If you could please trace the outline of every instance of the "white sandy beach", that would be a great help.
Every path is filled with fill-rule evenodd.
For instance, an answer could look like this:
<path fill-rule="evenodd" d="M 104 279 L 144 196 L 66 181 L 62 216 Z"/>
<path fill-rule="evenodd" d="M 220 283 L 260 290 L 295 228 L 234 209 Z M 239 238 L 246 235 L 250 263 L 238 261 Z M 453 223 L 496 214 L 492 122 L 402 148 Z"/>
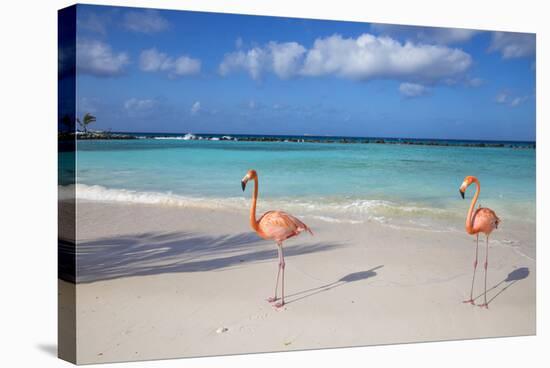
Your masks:
<path fill-rule="evenodd" d="M 79 282 L 76 289 L 77 347 L 77 363 L 90 363 L 292 350 L 535 334 L 535 261 L 499 241 L 499 228 L 490 247 L 488 286 L 489 311 L 460 302 L 469 297 L 475 239 L 465 233 L 456 233 L 398 229 L 373 222 L 365 224 L 330 223 L 303 217 L 316 236 L 304 234 L 285 242 L 287 306 L 278 311 L 265 300 L 272 294 L 277 270 L 277 252 L 274 244 L 259 238 L 248 228 L 247 209 L 238 212 L 131 204 L 84 202 L 78 204 Z M 474 297 L 483 291 L 484 243 L 480 243 L 480 257 Z M 60 280 L 60 294 L 67 293 L 68 283 Z"/>

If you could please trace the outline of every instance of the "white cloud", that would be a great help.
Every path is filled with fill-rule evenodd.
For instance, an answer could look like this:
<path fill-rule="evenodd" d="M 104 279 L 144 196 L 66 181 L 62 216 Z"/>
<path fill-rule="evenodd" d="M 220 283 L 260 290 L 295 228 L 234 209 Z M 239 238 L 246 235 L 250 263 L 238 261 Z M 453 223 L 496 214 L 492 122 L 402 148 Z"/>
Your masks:
<path fill-rule="evenodd" d="M 504 104 L 509 106 L 512 107 L 516 107 L 523 103 L 529 99 L 529 96 L 513 96 L 509 91 L 505 90 L 500 92 L 495 96 L 495 102 L 500 104 Z"/>
<path fill-rule="evenodd" d="M 253 79 L 257 79 L 260 77 L 261 69 L 264 63 L 266 62 L 261 59 L 265 59 L 265 52 L 259 48 L 254 48 L 247 52 L 241 51 L 230 53 L 225 55 L 223 60 L 219 67 L 220 74 L 225 75 L 240 69 L 248 72 Z"/>
<path fill-rule="evenodd" d="M 123 52 L 115 53 L 108 44 L 95 40 L 77 40 L 77 72 L 103 77 L 108 77 L 123 74 L 124 68 L 129 62 L 129 58 L 127 54 Z"/>
<path fill-rule="evenodd" d="M 418 45 L 408 42 L 403 44 L 388 37 L 378 37 L 368 34 L 364 34 L 356 39 L 350 38 L 346 39 L 338 35 L 316 40 L 313 48 L 309 50 L 304 63 L 303 74 L 313 76 L 333 74 L 353 79 L 359 79 L 363 80 L 379 78 L 425 80 L 433 81 L 458 74 L 466 70 L 471 65 L 471 57 L 461 50 L 448 48 L 444 46 Z"/>
<path fill-rule="evenodd" d="M 153 10 L 145 10 L 141 11 L 129 11 L 124 15 L 123 26 L 128 30 L 141 33 L 154 33 L 163 31 L 169 28 L 170 24 L 165 18 L 161 16 L 159 11 Z"/>
<path fill-rule="evenodd" d="M 534 34 L 505 32 L 494 32 L 492 36 L 491 44 L 488 51 L 495 52 L 500 52 L 504 59 L 527 57 L 534 55 L 536 50 L 536 39 Z"/>
<path fill-rule="evenodd" d="M 175 58 L 171 57 L 164 53 L 158 51 L 154 48 L 141 51 L 140 60 L 140 69 L 147 72 L 167 72 L 170 77 L 175 77 L 189 75 L 193 75 L 199 73 L 201 69 L 201 60 L 184 55 Z"/>
<path fill-rule="evenodd" d="M 200 101 L 196 101 L 191 107 L 190 111 L 192 115 L 195 115 L 199 113 L 201 109 L 201 106 Z"/>
<path fill-rule="evenodd" d="M 468 41 L 478 33 L 479 31 L 467 29 L 454 28 L 427 27 L 383 24 L 371 24 L 371 29 L 378 33 L 394 37 L 403 38 L 412 41 L 424 43 L 434 43 L 443 45 L 460 43 Z"/>
<path fill-rule="evenodd" d="M 409 42 L 401 43 L 389 37 L 379 37 L 368 34 L 364 34 L 356 38 L 344 38 L 338 34 L 325 38 L 318 38 L 309 50 L 295 42 L 279 43 L 272 41 L 262 47 L 255 47 L 247 51 L 241 50 L 226 55 L 218 69 L 223 76 L 235 71 L 246 71 L 254 79 L 259 79 L 263 73 L 271 72 L 283 79 L 299 76 L 315 77 L 331 75 L 356 80 L 385 79 L 395 79 L 428 83 L 432 83 L 461 74 L 469 68 L 472 62 L 470 55 L 461 50 L 444 46 L 416 44 Z"/>
<path fill-rule="evenodd" d="M 507 92 L 500 92 L 495 98 L 495 102 L 502 104 L 506 103 L 508 100 L 509 96 Z"/>
<path fill-rule="evenodd" d="M 225 55 L 224 59 L 220 65 L 219 70 L 222 75 L 226 75 L 234 71 L 243 70 L 247 72 L 254 79 L 259 79 L 262 73 L 269 71 L 274 73 L 280 78 L 285 79 L 293 76 L 297 73 L 301 63 L 305 48 L 296 42 L 278 43 L 273 41 L 262 47 L 255 47 L 247 51 L 240 50 Z"/>
<path fill-rule="evenodd" d="M 475 77 L 474 78 L 470 78 L 466 80 L 466 85 L 469 87 L 477 87 L 481 86 L 484 82 L 483 79 Z"/>
<path fill-rule="evenodd" d="M 399 87 L 399 89 L 400 93 L 409 98 L 418 97 L 425 95 L 429 92 L 429 88 L 423 85 L 414 83 L 410 83 L 406 82 L 407 83 L 401 83 Z"/>
<path fill-rule="evenodd" d="M 303 56 L 306 50 L 303 46 L 295 42 L 279 43 L 271 42 L 269 45 L 270 53 L 272 56 L 272 67 L 275 74 L 281 78 L 288 78 L 295 74 L 299 67 Z"/>
<path fill-rule="evenodd" d="M 125 110 L 129 111 L 130 112 L 141 112 L 151 110 L 156 105 L 156 101 L 152 99 L 142 99 L 132 98 L 125 101 L 124 106 Z"/>
<path fill-rule="evenodd" d="M 517 106 L 524 102 L 528 99 L 528 96 L 520 96 L 522 97 L 517 97 L 513 98 L 510 102 L 510 106 L 513 107 Z"/>

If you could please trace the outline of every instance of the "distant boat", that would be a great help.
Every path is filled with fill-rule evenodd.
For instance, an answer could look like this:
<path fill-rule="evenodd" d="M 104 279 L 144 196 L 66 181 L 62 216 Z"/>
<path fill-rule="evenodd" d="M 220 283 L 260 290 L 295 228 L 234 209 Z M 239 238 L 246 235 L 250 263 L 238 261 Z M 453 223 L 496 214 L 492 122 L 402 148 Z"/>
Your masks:
<path fill-rule="evenodd" d="M 182 139 L 185 140 L 195 140 L 196 138 L 196 136 L 190 133 L 188 133 L 184 135 Z"/>

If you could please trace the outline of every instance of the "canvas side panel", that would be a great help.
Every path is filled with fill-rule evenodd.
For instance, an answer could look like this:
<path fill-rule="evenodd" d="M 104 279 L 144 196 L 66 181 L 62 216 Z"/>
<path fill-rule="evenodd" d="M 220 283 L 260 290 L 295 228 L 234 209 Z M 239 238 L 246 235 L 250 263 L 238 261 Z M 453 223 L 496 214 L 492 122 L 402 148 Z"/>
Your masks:
<path fill-rule="evenodd" d="M 76 112 L 76 5 L 58 11 L 58 354 L 60 358 L 76 364 L 76 286 L 75 282 L 76 260 L 76 212 L 75 189 L 74 185 L 76 181 L 76 136 L 75 132 Z"/>

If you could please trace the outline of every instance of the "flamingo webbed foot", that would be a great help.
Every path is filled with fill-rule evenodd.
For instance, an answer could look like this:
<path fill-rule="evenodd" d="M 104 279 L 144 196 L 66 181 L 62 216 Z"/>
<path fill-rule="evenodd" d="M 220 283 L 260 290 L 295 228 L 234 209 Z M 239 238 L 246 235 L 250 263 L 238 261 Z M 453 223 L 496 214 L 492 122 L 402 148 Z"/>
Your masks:
<path fill-rule="evenodd" d="M 488 307 L 488 303 L 485 303 L 477 305 L 481 308 L 489 309 Z"/>
<path fill-rule="evenodd" d="M 276 297 L 268 297 L 266 300 L 270 303 L 272 303 L 278 300 L 279 299 L 275 296 Z"/>
<path fill-rule="evenodd" d="M 470 305 L 475 305 L 474 300 L 472 299 L 468 299 L 470 300 L 465 300 L 461 303 L 472 304 Z"/>

